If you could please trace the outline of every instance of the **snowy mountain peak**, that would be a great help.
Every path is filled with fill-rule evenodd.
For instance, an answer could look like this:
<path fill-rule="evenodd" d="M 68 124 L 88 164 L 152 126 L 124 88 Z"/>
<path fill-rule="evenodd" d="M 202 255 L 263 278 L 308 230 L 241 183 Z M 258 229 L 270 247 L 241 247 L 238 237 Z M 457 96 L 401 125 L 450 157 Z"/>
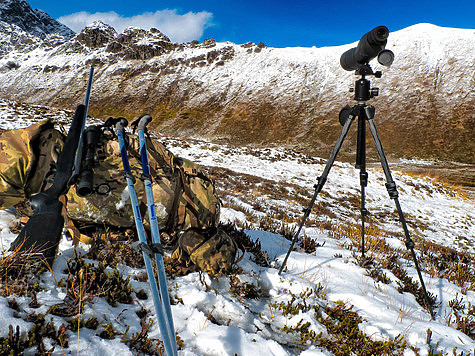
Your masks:
<path fill-rule="evenodd" d="M 90 48 L 100 48 L 106 45 L 110 42 L 117 37 L 117 33 L 114 28 L 100 21 L 96 21 L 91 24 L 85 28 L 78 34 L 76 35 L 75 39 Z"/>
<path fill-rule="evenodd" d="M 135 27 L 127 27 L 122 33 L 118 34 L 113 27 L 100 21 L 95 21 L 83 29 L 74 39 L 82 43 L 90 48 L 95 49 L 107 46 L 106 51 L 115 53 L 123 51 L 125 47 L 142 46 L 168 47 L 172 44 L 169 38 L 157 29 L 153 28 L 149 31 Z"/>
<path fill-rule="evenodd" d="M 83 31 L 85 30 L 89 30 L 96 29 L 107 32 L 114 31 L 112 32 L 117 33 L 113 27 L 99 20 L 93 22 L 92 23 L 85 27 Z"/>
<path fill-rule="evenodd" d="M 71 38 L 74 34 L 74 32 L 66 26 L 53 19 L 44 11 L 37 9 L 32 9 L 30 5 L 24 0 L 3 0 L 0 6 L 0 20 L 9 24 L 13 24 L 17 26 L 21 29 L 30 34 L 44 39 L 48 34 L 58 33 L 66 38 Z"/>
<path fill-rule="evenodd" d="M 171 43 L 170 39 L 158 30 L 153 28 L 149 31 L 134 27 L 129 27 L 119 34 L 110 26 L 100 21 L 96 21 L 85 28 L 69 42 L 65 44 L 66 47 L 73 48 L 77 53 L 79 48 L 79 52 L 84 52 L 100 50 L 110 55 L 116 56 L 123 59 L 149 59 L 175 49 L 179 45 Z M 89 49 L 89 50 L 77 46 L 78 42 Z"/>
<path fill-rule="evenodd" d="M 123 32 L 122 34 L 123 36 L 132 38 L 137 40 L 144 39 L 149 39 L 152 41 L 161 41 L 170 42 L 171 44 L 171 40 L 165 35 L 155 28 L 150 29 L 150 31 L 135 27 L 127 27 Z"/>
<path fill-rule="evenodd" d="M 406 30 L 423 33 L 430 33 L 433 35 L 439 35 L 441 31 L 442 32 L 451 31 L 455 30 L 456 31 L 464 30 L 465 29 L 447 27 L 443 27 L 429 23 L 419 23 L 414 25 L 406 27 L 405 29 L 399 31 L 404 31 Z M 472 29 L 467 29 L 467 31 L 475 31 Z"/>

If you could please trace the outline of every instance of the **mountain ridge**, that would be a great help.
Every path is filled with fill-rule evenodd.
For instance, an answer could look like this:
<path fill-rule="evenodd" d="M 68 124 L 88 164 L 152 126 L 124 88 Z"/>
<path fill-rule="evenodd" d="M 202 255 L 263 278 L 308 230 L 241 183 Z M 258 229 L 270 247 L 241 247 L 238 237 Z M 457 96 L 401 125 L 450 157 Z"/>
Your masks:
<path fill-rule="evenodd" d="M 357 43 L 337 47 L 305 48 L 299 47 L 275 48 L 253 43 L 237 44 L 209 39 L 202 42 L 173 43 L 158 30 L 127 29 L 118 35 L 110 26 L 95 23 L 70 39 L 47 44 L 42 40 L 36 47 L 12 48 L 0 57 L 0 95 L 7 99 L 69 108 L 81 102 L 89 65 L 95 64 L 96 74 L 90 112 L 98 117 L 119 116 L 133 118 L 147 111 L 153 115 L 153 129 L 167 134 L 194 136 L 245 144 L 270 144 L 285 145 L 323 156 L 329 154 L 341 130 L 338 120 L 338 112 L 346 104 L 355 104 L 348 90 L 357 78 L 339 67 L 339 55 Z M 472 109 L 475 103 L 473 70 L 474 30 L 443 28 L 428 24 L 419 24 L 390 34 L 387 47 L 395 52 L 396 60 L 390 69 L 373 64 L 375 70 L 383 70 L 382 79 L 370 78 L 373 85 L 380 87 L 380 95 L 367 103 L 376 106 L 375 120 L 386 152 L 396 157 L 438 159 L 474 163 L 474 135 L 475 117 Z M 342 148 L 342 158 L 351 159 L 355 150 L 355 134 L 353 128 Z M 375 158 L 374 149 L 369 143 L 369 158 Z"/>
<path fill-rule="evenodd" d="M 32 9 L 28 2 L 23 0 L 2 0 L 2 4 L 0 4 L 0 19 L 5 22 L 10 24 L 14 24 L 23 30 L 33 35 L 43 38 L 49 34 L 59 34 L 68 39 L 72 37 L 75 33 L 65 25 L 52 18 L 51 16 L 42 10 L 38 9 Z"/>

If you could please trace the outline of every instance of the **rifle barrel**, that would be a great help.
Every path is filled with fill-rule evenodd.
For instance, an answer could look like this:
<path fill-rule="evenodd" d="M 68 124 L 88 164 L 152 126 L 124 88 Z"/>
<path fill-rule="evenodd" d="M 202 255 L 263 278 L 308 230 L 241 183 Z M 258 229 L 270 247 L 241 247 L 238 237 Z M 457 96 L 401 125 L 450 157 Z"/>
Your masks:
<path fill-rule="evenodd" d="M 74 165 L 74 170 L 71 179 L 72 183 L 79 175 L 81 166 L 83 146 L 83 134 L 87 117 L 89 102 L 91 91 L 94 72 L 94 68 L 95 67 L 91 66 L 89 76 L 84 105 L 85 107 L 83 124 L 82 125 L 80 138 L 78 147 L 76 153 Z"/>

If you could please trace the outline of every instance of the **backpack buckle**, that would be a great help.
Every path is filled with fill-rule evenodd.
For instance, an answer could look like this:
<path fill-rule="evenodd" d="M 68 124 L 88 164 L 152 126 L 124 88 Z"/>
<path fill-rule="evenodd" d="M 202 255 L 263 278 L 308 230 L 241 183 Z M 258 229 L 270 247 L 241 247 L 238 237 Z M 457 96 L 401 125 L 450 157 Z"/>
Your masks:
<path fill-rule="evenodd" d="M 138 243 L 138 247 L 141 251 L 141 252 L 145 253 L 151 257 L 152 259 L 154 256 L 154 254 L 159 254 L 163 256 L 164 254 L 164 249 L 162 245 L 163 244 L 157 243 L 149 244 L 142 242 Z"/>

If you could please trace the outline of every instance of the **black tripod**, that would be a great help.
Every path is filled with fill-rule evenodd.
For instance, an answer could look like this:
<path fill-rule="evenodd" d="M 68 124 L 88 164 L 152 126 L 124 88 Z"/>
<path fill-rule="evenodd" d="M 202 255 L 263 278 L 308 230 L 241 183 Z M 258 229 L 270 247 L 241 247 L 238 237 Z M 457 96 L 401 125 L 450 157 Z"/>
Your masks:
<path fill-rule="evenodd" d="M 307 218 L 310 214 L 317 196 L 320 192 L 325 184 L 330 170 L 354 119 L 358 118 L 356 168 L 360 170 L 361 200 L 361 237 L 362 257 L 364 258 L 365 249 L 364 245 L 365 231 L 365 218 L 367 215 L 367 211 L 365 207 L 365 190 L 368 180 L 368 175 L 366 171 L 366 122 L 368 123 L 386 178 L 387 183 L 385 185 L 391 199 L 395 201 L 396 207 L 404 232 L 406 240 L 405 245 L 412 255 L 422 288 L 427 309 L 428 309 L 433 317 L 433 313 L 414 250 L 414 242 L 410 237 L 406 222 L 398 198 L 398 192 L 390 171 L 386 157 L 384 152 L 373 120 L 375 112 L 375 108 L 370 105 L 366 105 L 366 102 L 373 97 L 378 95 L 378 88 L 371 88 L 370 81 L 364 77 L 371 75 L 377 77 L 381 77 L 381 72 L 373 72 L 369 64 L 364 64 L 355 73 L 363 77 L 356 81 L 354 90 L 355 94 L 354 99 L 359 103 L 352 107 L 347 106 L 340 113 L 340 122 L 343 126 L 342 131 L 327 162 L 322 175 L 318 178 L 318 182 L 315 186 L 315 192 L 308 207 L 304 211 L 304 215 L 298 229 L 293 238 L 291 245 L 279 270 L 279 274 L 281 274 L 287 262 L 288 258 L 296 243 Z"/>

